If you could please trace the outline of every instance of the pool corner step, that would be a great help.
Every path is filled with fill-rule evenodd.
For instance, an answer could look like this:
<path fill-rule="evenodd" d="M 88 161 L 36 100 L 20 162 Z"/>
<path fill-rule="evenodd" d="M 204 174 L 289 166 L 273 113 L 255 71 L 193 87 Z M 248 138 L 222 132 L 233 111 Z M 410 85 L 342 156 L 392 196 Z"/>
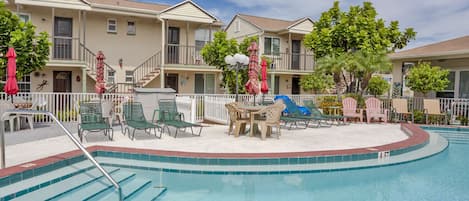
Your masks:
<path fill-rule="evenodd" d="M 152 181 L 148 179 L 144 178 L 135 178 L 126 182 L 123 182 L 120 184 L 122 189 L 123 197 L 124 200 L 128 200 L 133 196 L 140 193 L 151 186 Z M 91 201 L 96 201 L 100 200 L 104 201 L 111 200 L 120 200 L 118 199 L 119 197 L 117 192 L 114 188 L 99 194 L 88 200 Z"/>
<path fill-rule="evenodd" d="M 94 169 L 89 170 L 60 181 L 46 186 L 42 186 L 38 189 L 13 198 L 9 198 L 4 200 L 11 200 L 18 201 L 23 200 L 27 201 L 34 200 L 49 200 L 55 197 L 57 197 L 67 192 L 69 192 L 87 185 L 96 181 L 103 178 L 102 173 L 98 169 L 94 168 Z M 108 172 L 112 174 L 119 171 L 119 168 L 109 167 L 111 168 L 105 168 Z"/>

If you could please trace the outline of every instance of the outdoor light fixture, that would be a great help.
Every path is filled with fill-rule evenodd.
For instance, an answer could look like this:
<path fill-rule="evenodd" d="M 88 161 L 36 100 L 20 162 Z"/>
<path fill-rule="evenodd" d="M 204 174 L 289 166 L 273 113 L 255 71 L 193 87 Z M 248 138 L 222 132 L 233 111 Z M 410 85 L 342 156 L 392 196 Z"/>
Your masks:
<path fill-rule="evenodd" d="M 235 100 L 237 103 L 238 99 L 238 70 L 244 68 L 244 66 L 249 64 L 249 57 L 243 54 L 236 53 L 234 56 L 228 55 L 224 58 L 225 62 L 231 66 L 231 69 L 234 69 L 236 73 L 236 79 Z"/>

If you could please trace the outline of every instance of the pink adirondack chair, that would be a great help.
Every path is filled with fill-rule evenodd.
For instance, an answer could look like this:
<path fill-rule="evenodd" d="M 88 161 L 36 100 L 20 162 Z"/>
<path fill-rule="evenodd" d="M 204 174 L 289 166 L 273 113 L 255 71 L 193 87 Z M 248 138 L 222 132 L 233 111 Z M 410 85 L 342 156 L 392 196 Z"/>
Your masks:
<path fill-rule="evenodd" d="M 359 118 L 359 121 L 362 122 L 363 118 L 363 109 L 357 109 L 357 102 L 355 99 L 348 97 L 342 100 L 343 111 L 344 121 L 345 123 L 347 120 L 347 118 Z M 358 110 L 358 114 L 357 112 Z"/>
<path fill-rule="evenodd" d="M 382 109 L 382 101 L 379 100 L 379 99 L 371 97 L 372 98 L 368 98 L 365 102 L 366 106 L 366 109 L 367 123 L 371 123 L 371 119 L 375 118 L 379 120 L 379 118 L 383 119 L 384 122 L 387 123 L 388 115 L 388 109 Z"/>

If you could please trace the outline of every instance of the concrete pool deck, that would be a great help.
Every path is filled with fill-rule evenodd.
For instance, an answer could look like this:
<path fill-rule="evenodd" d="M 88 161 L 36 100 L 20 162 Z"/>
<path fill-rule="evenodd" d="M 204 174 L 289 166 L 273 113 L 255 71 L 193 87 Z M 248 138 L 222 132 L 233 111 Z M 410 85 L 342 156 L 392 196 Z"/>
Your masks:
<path fill-rule="evenodd" d="M 280 153 L 343 150 L 382 146 L 405 140 L 409 138 L 407 134 L 402 131 L 400 124 L 353 124 L 344 126 L 336 126 L 325 128 L 291 129 L 293 130 L 282 129 L 282 135 L 279 140 L 275 136 L 262 140 L 258 137 L 241 136 L 236 139 L 233 135 L 227 136 L 227 126 L 215 125 L 206 125 L 200 137 L 184 133 L 179 134 L 177 139 L 165 133 L 161 139 L 157 139 L 153 136 L 149 136 L 141 131 L 136 133 L 136 140 L 131 140 L 120 132 L 120 127 L 114 127 L 114 141 L 109 141 L 100 133 L 92 133 L 87 136 L 87 141 L 83 143 L 87 147 L 99 145 L 105 146 L 144 149 L 187 152 L 208 153 Z M 7 167 L 16 165 L 74 150 L 77 150 L 71 140 L 56 127 L 51 125 L 36 129 L 32 131 L 28 130 L 6 134 L 6 163 Z M 31 141 L 24 140 L 11 143 L 16 138 L 31 138 Z"/>

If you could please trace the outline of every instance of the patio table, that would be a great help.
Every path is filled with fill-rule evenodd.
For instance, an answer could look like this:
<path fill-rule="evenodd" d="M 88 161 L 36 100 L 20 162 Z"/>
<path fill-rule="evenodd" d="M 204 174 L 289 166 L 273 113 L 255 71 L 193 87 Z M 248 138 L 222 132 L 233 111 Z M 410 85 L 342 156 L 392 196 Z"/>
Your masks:
<path fill-rule="evenodd" d="M 255 123 L 255 115 L 252 114 L 256 112 L 257 112 L 267 107 L 268 106 L 257 105 L 259 106 L 245 105 L 242 105 L 238 106 L 239 109 L 247 111 L 249 114 L 250 121 L 250 125 L 249 136 L 254 136 L 254 132 L 258 130 L 254 128 L 257 128 L 257 126 Z"/>

